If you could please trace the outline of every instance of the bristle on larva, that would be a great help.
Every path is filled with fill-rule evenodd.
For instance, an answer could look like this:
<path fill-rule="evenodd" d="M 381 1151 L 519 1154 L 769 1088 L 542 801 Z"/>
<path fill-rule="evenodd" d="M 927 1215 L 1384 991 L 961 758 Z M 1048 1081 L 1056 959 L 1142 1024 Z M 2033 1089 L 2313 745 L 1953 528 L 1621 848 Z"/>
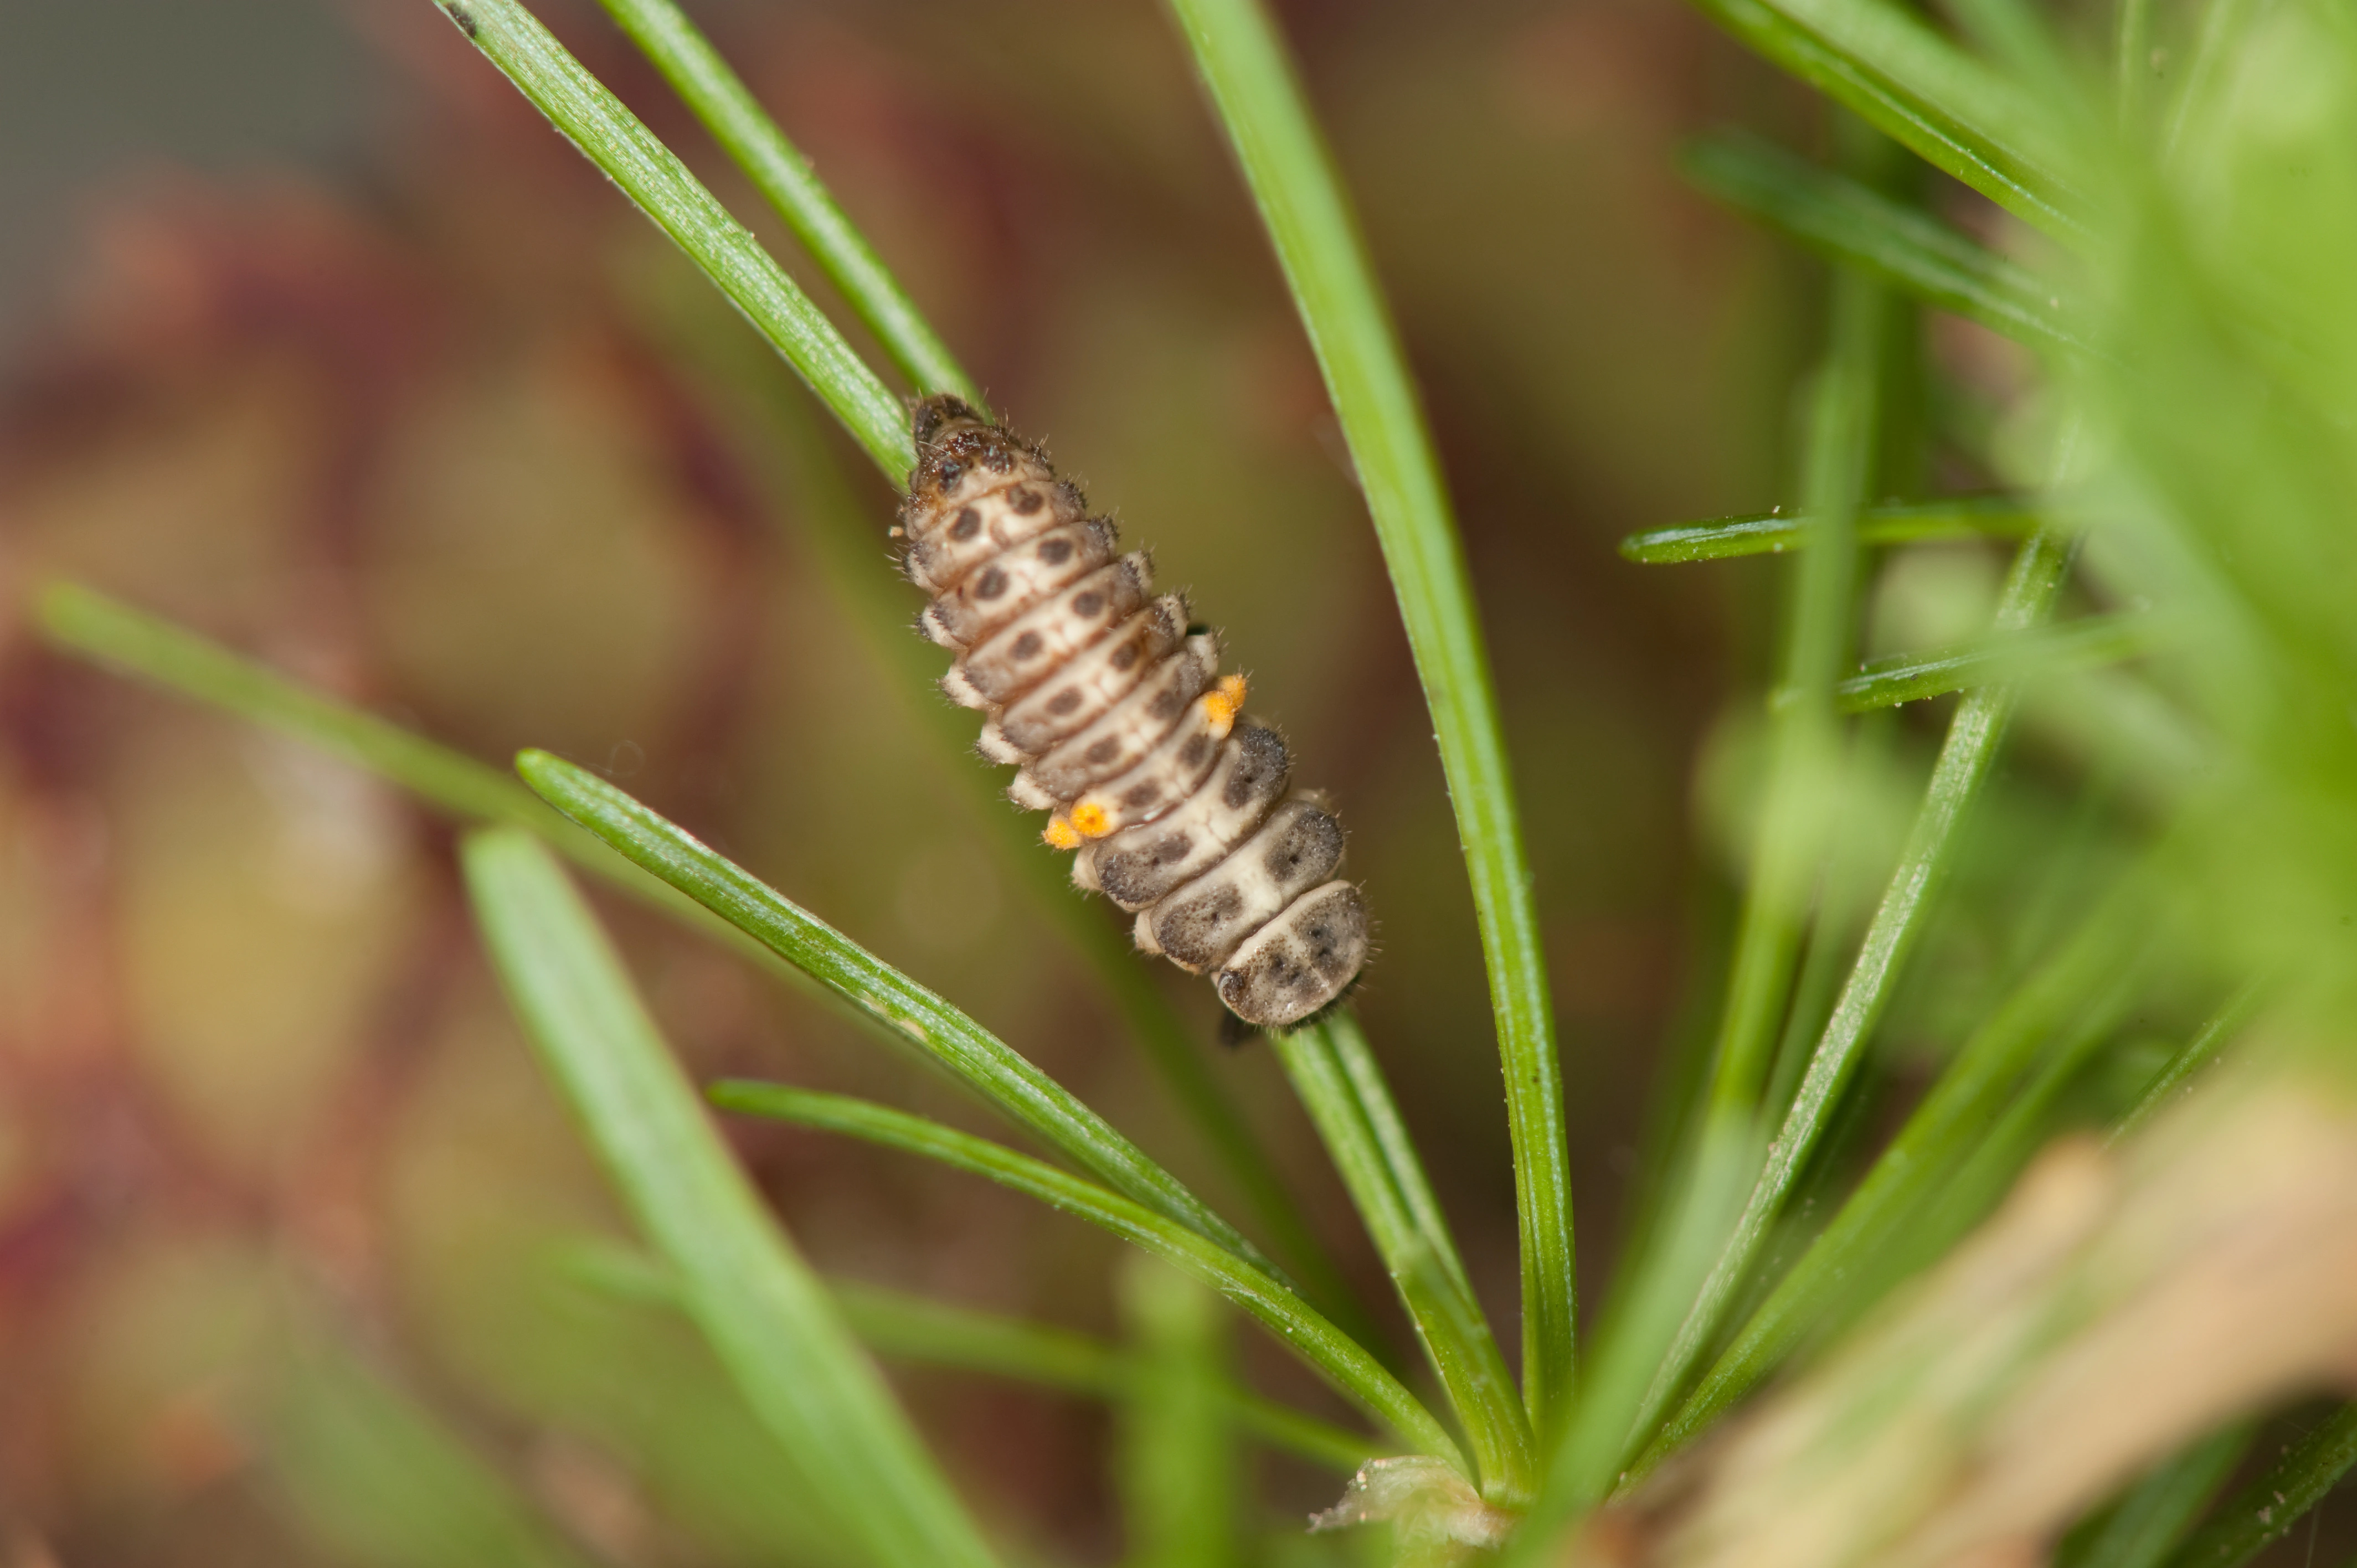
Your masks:
<path fill-rule="evenodd" d="M 1146 553 L 1120 554 L 1112 521 L 1088 516 L 1081 492 L 1058 478 L 1039 450 L 952 396 L 934 396 L 917 404 L 911 424 L 919 457 L 900 514 L 908 577 L 931 596 L 920 625 L 956 657 L 942 686 L 960 703 L 988 712 L 980 744 L 985 757 L 1021 768 L 1007 792 L 1020 805 L 1050 812 L 1046 842 L 1078 853 L 1072 877 L 1135 915 L 1137 945 L 1213 980 L 1222 1003 L 1246 1024 L 1285 1029 L 1327 1007 L 1354 982 L 1369 954 L 1369 924 L 1358 887 L 1337 878 L 1345 835 L 1314 794 L 1288 793 L 1289 757 L 1277 734 L 1240 716 L 1246 691 L 1242 676 L 1220 677 L 1217 635 L 1190 632 L 1183 597 L 1154 595 Z"/>

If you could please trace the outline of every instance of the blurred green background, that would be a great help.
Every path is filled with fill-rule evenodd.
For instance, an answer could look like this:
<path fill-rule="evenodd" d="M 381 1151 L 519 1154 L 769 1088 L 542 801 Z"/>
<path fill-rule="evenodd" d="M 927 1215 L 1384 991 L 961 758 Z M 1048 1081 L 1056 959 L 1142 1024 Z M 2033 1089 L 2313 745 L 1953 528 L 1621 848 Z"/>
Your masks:
<path fill-rule="evenodd" d="M 439 1469 L 469 1454 L 587 1556 L 621 1564 L 827 1560 L 788 1483 L 681 1326 L 567 1263 L 618 1221 L 489 981 L 453 876 L 447 825 L 304 750 L 44 653 L 23 623 L 30 586 L 73 575 L 492 761 L 535 744 L 599 768 L 996 1030 L 1231 1209 L 1232 1198 L 990 827 L 997 773 L 964 751 L 884 538 L 891 499 L 782 368 L 423 0 L 14 0 L 0 20 L 0 1563 L 31 1564 L 518 1561 L 513 1522 Z M 1674 0 L 1311 0 L 1281 7 L 1391 289 L 1453 480 L 1502 691 L 1560 1015 L 1586 1283 L 1609 1262 L 1645 1135 L 1643 1096 L 1671 1047 L 1709 1020 L 1727 863 L 1695 780 L 1722 712 L 1755 711 L 1774 578 L 1759 563 L 1641 571 L 1612 550 L 1631 529 L 1786 501 L 1791 390 L 1813 338 L 1814 274 L 1680 186 L 1679 140 L 1730 120 L 1814 143 L 1815 112 Z M 694 7 L 1016 425 L 1040 437 L 1211 623 L 1348 824 L 1382 942 L 1360 1006 L 1505 1337 L 1515 1337 L 1511 1173 L 1478 944 L 1429 726 L 1334 421 L 1254 220 L 1159 9 L 1093 0 L 750 0 Z M 970 1180 L 791 1132 L 740 1130 L 800 1243 L 828 1271 L 1103 1333 L 1114 1328 L 1114 1243 Z M 1043 1561 L 1107 1561 L 1120 1551 L 1102 1409 L 969 1376 L 905 1372 L 899 1382 L 984 1517 Z M 981 1126 L 964 1101 L 712 947 L 609 902 L 662 1021 L 695 1067 L 856 1090 Z M 1154 966 L 1372 1300 L 1389 1291 L 1265 1051 L 1222 1052 L 1207 990 Z M 766 236 L 778 230 L 586 0 L 543 13 Z M 1876 623 L 1893 644 L 1975 621 L 1992 558 L 1953 548 L 1886 585 Z M 1268 1460 L 1274 1530 L 1333 1499 L 1333 1477 Z M 1238 1351 L 1264 1388 L 1333 1414 L 1299 1370 L 1244 1334 Z M 1968 388 L 2018 373 L 1984 338 L 1936 342 Z"/>

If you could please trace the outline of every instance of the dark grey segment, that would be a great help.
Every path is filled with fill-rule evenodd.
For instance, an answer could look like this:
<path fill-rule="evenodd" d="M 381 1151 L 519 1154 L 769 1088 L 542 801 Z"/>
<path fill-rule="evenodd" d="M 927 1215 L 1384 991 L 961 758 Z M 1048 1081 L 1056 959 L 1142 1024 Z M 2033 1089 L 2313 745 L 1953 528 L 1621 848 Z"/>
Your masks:
<path fill-rule="evenodd" d="M 1239 881 L 1214 871 L 1204 880 L 1208 885 L 1194 888 L 1155 908 L 1147 917 L 1156 945 L 1168 959 L 1193 972 L 1201 972 L 1223 960 L 1253 929 L 1254 910 Z"/>
<path fill-rule="evenodd" d="M 1257 799 L 1274 800 L 1282 792 L 1289 774 L 1289 757 L 1282 738 L 1272 729 L 1246 722 L 1235 732 L 1240 749 L 1238 763 L 1224 783 L 1222 803 L 1232 810 L 1242 810 Z"/>
<path fill-rule="evenodd" d="M 1222 1001 L 1240 1019 L 1261 1027 L 1284 1028 L 1303 1021 L 1340 996 L 1362 970 L 1371 946 L 1371 934 L 1362 899 L 1356 886 L 1337 881 L 1307 895 L 1262 928 L 1217 974 L 1214 983 Z"/>
<path fill-rule="evenodd" d="M 1146 916 L 1155 943 L 1176 962 L 1197 972 L 1220 963 L 1302 891 L 1327 879 L 1340 863 L 1343 845 L 1340 826 L 1313 802 L 1297 798 L 1280 806 L 1256 833 L 1221 862 L 1158 903 Z"/>
<path fill-rule="evenodd" d="M 1262 850 L 1262 866 L 1274 882 L 1288 888 L 1298 888 L 1327 877 L 1341 861 L 1345 837 L 1338 821 L 1313 806 L 1295 816 L 1276 842 Z"/>

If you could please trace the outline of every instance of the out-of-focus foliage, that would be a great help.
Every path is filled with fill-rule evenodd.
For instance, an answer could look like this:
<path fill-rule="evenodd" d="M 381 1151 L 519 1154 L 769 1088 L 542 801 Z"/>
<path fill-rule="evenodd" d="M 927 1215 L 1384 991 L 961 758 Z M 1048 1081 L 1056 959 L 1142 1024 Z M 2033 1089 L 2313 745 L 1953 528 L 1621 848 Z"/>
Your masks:
<path fill-rule="evenodd" d="M 2095 1562 L 2190 1526 L 2258 1423 L 2253 1466 L 2187 1551 L 2235 1552 L 2273 1525 L 2246 1498 L 2328 1487 L 2345 1415 L 2304 1446 L 2264 1423 L 2287 1401 L 2345 1377 L 2346 1140 L 2357 886 L 2357 30 L 2335 0 L 2164 13 L 2131 40 L 2119 113 L 2041 21 L 2001 0 L 1958 7 L 1972 61 L 1926 33 L 1901 84 L 2003 109 L 2068 198 L 2041 237 L 1837 125 L 1664 0 L 1294 8 L 1286 18 L 1393 291 L 1465 522 L 1525 812 L 1561 1017 L 1585 1269 L 1658 1241 L 1688 1293 L 1711 1239 L 1674 1226 L 1727 938 L 1761 835 L 1809 820 L 1830 847 L 1789 869 L 1794 926 L 1774 1025 L 1753 1042 L 1771 1127 L 1895 865 L 1949 709 L 1871 714 L 1842 732 L 1793 814 L 1761 811 L 1776 750 L 1767 563 L 1654 569 L 1648 560 L 1733 553 L 1674 520 L 1856 501 L 1867 553 L 1829 601 L 1858 658 L 1976 644 L 1907 694 L 2030 676 L 2019 730 L 1941 865 L 1945 873 L 1886 1012 L 1689 1371 L 1702 1416 L 1791 1360 L 1797 1379 L 1585 1541 L 1629 1562 L 2035 1551 L 2175 1451 L 2072 1539 Z M 0 1523 L 27 1563 L 855 1561 L 843 1490 L 812 1496 L 737 1347 L 716 1359 L 690 1326 L 709 1279 L 582 1268 L 630 1231 L 476 952 L 445 823 L 284 741 L 126 693 L 41 650 L 21 626 L 22 589 L 70 574 L 492 760 L 539 745 L 598 768 L 1017 1047 L 1225 1212 L 1238 1212 L 1037 887 L 993 847 L 989 774 L 942 743 L 881 521 L 889 500 L 779 365 L 421 3 L 369 23 L 433 105 L 344 186 L 158 182 L 116 194 L 91 225 L 0 409 Z M 1226 629 L 1303 765 L 1339 794 L 1384 950 L 1358 1002 L 1439 1201 L 1368 1099 L 1340 1139 L 1363 1157 L 1347 1184 L 1318 1159 L 1272 1051 L 1221 1058 L 1369 1299 L 1386 1274 L 1507 1325 L 1516 1300 L 1514 1205 L 1456 828 L 1340 433 L 1178 46 L 1150 7 L 934 3 L 726 12 L 718 31 L 996 405 L 1043 435 Z M 737 1144 L 798 1245 L 832 1273 L 1118 1335 L 1024 1391 L 910 1352 L 897 1387 L 992 1541 L 1012 1560 L 1331 1563 L 1387 1549 L 1382 1531 L 1294 1534 L 1331 1476 L 1271 1456 L 1239 1475 L 1230 1379 L 1347 1422 L 1337 1401 L 1208 1298 L 1151 1270 L 1114 1270 L 1087 1230 L 849 1143 L 737 1126 Z M 980 1124 L 959 1094 L 731 955 L 617 900 L 604 907 L 663 1033 L 699 1079 L 741 1072 Z M 1675 145 L 1727 117 L 1821 145 L 1840 176 L 1719 156 L 1715 184 L 1840 261 L 1994 324 L 2088 348 L 2036 363 L 2018 345 L 1910 306 L 1846 368 L 1873 387 L 1869 451 L 1786 406 L 1817 276 L 1672 185 Z M 2042 1144 L 2120 1122 L 2261 1009 L 2285 1078 L 2115 1155 L 2054 1155 L 2000 1220 L 1944 1262 Z M 1437 1561 L 1511 1519 L 1444 1466 L 1369 1470 L 1325 1521 L 1401 1520 Z M 1982 646 L 2025 515 L 2085 536 L 2064 609 L 2081 627 Z M 552 16 L 592 65 L 744 212 L 756 204 L 593 16 Z M 1284 1059 L 1346 1111 L 1355 1090 L 1312 1036 Z M 2010 488 L 1922 538 L 1909 503 Z M 1453 1384 L 1502 1387 L 1470 1316 Z"/>
<path fill-rule="evenodd" d="M 982 1019 L 1236 1214 L 1049 918 L 986 848 L 991 774 L 945 743 L 880 530 L 888 500 L 774 366 L 709 349 L 743 328 L 424 5 L 364 19 L 417 105 L 350 181 L 155 177 L 105 190 L 24 335 L 0 438 L 0 1486 L 10 1524 L 70 1563 L 339 1560 L 371 1549 L 310 1528 L 247 1397 L 294 1348 L 277 1326 L 316 1307 L 391 1387 L 579 1551 L 619 1563 L 822 1561 L 780 1460 L 674 1313 L 585 1286 L 552 1259 L 618 1221 L 475 956 L 438 822 L 350 771 L 38 652 L 20 596 L 48 575 L 77 575 L 498 764 L 529 742 L 598 765 Z M 1620 564 L 1613 541 L 1646 523 L 1770 502 L 1794 270 L 1676 184 L 1675 138 L 1756 102 L 1790 115 L 1770 78 L 1671 4 L 1517 4 L 1290 17 L 1433 399 L 1498 653 L 1566 1037 L 1575 1168 L 1593 1264 L 1607 1261 L 1641 1091 L 1686 965 L 1689 756 L 1753 627 L 1754 584 L 1726 570 L 1695 590 Z M 1003 407 L 1049 440 L 1212 618 L 1353 825 L 1352 865 L 1380 891 L 1385 951 L 1362 1003 L 1378 1039 L 1455 1039 L 1486 1010 L 1454 839 L 1383 582 L 1292 316 L 1166 22 L 1150 9 L 1047 5 L 716 9 L 715 33 Z M 982 1187 L 839 1144 L 744 1130 L 749 1155 L 801 1242 L 831 1270 L 1111 1335 L 1110 1245 Z M 909 1372 L 899 1383 L 971 1500 L 1004 1538 L 1091 1559 L 1118 1549 L 1104 1408 L 954 1372 Z M 700 1077 L 735 1070 L 873 1095 L 988 1129 L 960 1100 L 705 944 L 611 904 L 652 1004 Z M 1469 1045 L 1385 1060 L 1486 1303 L 1513 1300 L 1512 1209 L 1493 1058 Z M 1254 1109 L 1362 1287 L 1383 1281 L 1273 1064 L 1255 1053 L 1213 1064 Z M 549 19 L 744 212 L 757 210 L 623 44 L 584 7 Z M 1329 1472 L 1258 1458 L 1251 1542 L 1333 1502 Z M 1263 1345 L 1239 1337 L 1240 1373 L 1308 1409 L 1344 1413 Z M 837 460 L 864 542 L 821 538 L 827 479 L 810 456 Z M 1173 987 L 1209 1052 L 1214 1027 L 1191 987 Z M 1491 211 L 1512 215 L 1494 245 L 1461 242 Z M 310 1496 L 371 1496 L 358 1470 Z"/>

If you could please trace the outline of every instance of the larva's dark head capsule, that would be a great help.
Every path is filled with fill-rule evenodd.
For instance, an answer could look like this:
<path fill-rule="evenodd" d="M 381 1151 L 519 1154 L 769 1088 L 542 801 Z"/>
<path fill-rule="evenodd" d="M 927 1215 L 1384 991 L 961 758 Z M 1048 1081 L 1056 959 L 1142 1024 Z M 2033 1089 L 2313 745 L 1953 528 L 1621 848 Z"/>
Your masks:
<path fill-rule="evenodd" d="M 1211 979 L 1232 1015 L 1250 1026 L 1286 1029 L 1332 1004 L 1354 982 L 1369 950 L 1368 922 L 1356 887 L 1337 879 L 1344 835 L 1316 796 L 1289 794 L 1286 749 L 1272 731 L 1237 719 L 1247 693 L 1242 676 L 1218 676 L 1218 639 L 1189 624 L 1183 599 L 1152 594 L 1150 560 L 1143 552 L 1117 558 L 1111 523 L 1085 518 L 1079 490 L 1057 478 L 1041 452 L 955 396 L 935 395 L 915 404 L 910 424 L 918 457 L 901 514 L 907 575 L 931 596 L 922 627 L 957 656 L 943 687 L 961 703 L 987 711 L 984 754 L 1021 768 L 1008 792 L 1018 803 L 1052 813 L 1044 838 L 1056 848 L 1079 850 L 1073 878 L 1135 913 L 1137 945 Z"/>
<path fill-rule="evenodd" d="M 936 394 L 918 402 L 912 416 L 912 435 L 916 445 L 920 450 L 933 442 L 940 432 L 952 423 L 988 424 L 987 418 L 962 399 L 951 394 Z"/>

